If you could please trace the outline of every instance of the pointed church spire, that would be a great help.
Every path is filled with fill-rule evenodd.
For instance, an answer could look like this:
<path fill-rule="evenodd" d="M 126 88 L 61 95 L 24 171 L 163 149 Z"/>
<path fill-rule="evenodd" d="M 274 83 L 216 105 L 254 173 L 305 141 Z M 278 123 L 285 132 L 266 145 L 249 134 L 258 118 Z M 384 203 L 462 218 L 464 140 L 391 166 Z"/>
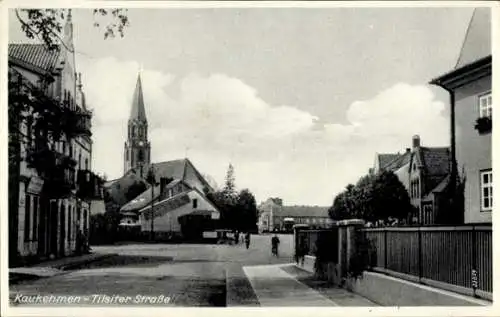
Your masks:
<path fill-rule="evenodd" d="M 142 88 L 140 73 L 138 75 L 136 86 L 133 97 L 132 101 L 132 105 L 131 112 L 129 120 L 132 120 L 147 121 L 146 116 L 144 105 L 143 95 Z"/>
<path fill-rule="evenodd" d="M 66 23 L 64 27 L 63 42 L 66 47 L 66 49 L 68 49 L 72 52 L 74 48 L 73 43 L 73 33 L 72 14 L 71 9 L 68 9 L 68 11 L 66 19 Z"/>

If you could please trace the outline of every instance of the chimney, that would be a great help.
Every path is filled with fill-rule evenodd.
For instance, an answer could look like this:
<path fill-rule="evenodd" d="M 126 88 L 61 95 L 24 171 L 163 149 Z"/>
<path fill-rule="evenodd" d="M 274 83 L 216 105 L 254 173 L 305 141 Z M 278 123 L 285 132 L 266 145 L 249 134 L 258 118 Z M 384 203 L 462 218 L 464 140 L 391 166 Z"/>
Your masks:
<path fill-rule="evenodd" d="M 419 148 L 420 146 L 420 139 L 419 135 L 414 135 L 412 139 L 413 149 Z"/>

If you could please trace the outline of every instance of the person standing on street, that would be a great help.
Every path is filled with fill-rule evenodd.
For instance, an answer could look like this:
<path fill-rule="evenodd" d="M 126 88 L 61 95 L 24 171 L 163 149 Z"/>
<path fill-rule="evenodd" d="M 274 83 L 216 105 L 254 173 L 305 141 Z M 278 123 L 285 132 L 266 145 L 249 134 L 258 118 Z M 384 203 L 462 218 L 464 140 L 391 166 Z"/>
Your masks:
<path fill-rule="evenodd" d="M 245 240 L 246 248 L 249 249 L 250 241 L 250 232 L 247 232 L 245 235 Z"/>

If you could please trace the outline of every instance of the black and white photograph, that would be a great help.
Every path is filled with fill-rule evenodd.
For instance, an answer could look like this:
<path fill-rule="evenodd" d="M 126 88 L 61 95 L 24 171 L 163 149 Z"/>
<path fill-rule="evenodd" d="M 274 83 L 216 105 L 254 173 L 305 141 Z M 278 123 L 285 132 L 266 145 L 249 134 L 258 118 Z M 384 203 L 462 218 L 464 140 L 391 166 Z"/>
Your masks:
<path fill-rule="evenodd" d="M 384 306 L 419 314 L 419 308 L 436 309 L 451 307 L 454 316 L 474 312 L 493 314 L 493 229 L 492 72 L 498 9 L 497 2 L 402 3 L 396 2 L 363 3 L 303 2 L 80 1 L 52 4 L 47 1 L 25 6 L 9 0 L 1 4 L 2 83 L 1 87 L 2 183 L 2 316 L 38 315 L 44 309 L 65 308 L 79 316 L 78 308 L 120 308 L 124 311 L 137 308 L 333 308 L 363 308 L 367 314 Z"/>

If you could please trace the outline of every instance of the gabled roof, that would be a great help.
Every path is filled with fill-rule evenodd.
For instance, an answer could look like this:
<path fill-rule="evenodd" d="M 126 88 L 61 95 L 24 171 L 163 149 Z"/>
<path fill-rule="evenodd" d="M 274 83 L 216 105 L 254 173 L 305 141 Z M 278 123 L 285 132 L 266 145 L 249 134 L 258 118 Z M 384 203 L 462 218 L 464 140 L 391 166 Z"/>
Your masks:
<path fill-rule="evenodd" d="M 154 168 L 155 172 L 155 180 L 158 184 L 162 177 L 182 180 L 186 183 L 192 187 L 199 187 L 198 184 L 203 187 L 207 187 L 210 191 L 214 191 L 212 187 L 205 179 L 188 158 L 183 159 L 179 159 L 175 160 L 156 163 L 153 163 L 145 167 L 144 170 L 147 171 L 152 167 Z"/>
<path fill-rule="evenodd" d="M 450 149 L 447 147 L 420 147 L 413 153 L 411 161 L 416 160 L 422 169 L 423 175 L 422 181 L 424 184 L 424 189 L 422 196 L 426 195 L 436 188 L 450 173 Z"/>
<path fill-rule="evenodd" d="M 9 44 L 8 51 L 9 61 L 16 63 L 24 64 L 30 66 L 39 72 L 52 72 L 56 67 L 58 62 L 61 55 L 61 49 L 48 50 L 43 44 Z"/>
<path fill-rule="evenodd" d="M 465 35 L 461 50 L 455 68 L 456 69 L 460 68 L 488 56 L 492 54 L 491 41 L 491 8 L 475 8 L 474 10 Z"/>
<path fill-rule="evenodd" d="M 166 212 L 179 208 L 179 206 L 185 205 L 191 202 L 189 198 L 188 193 L 192 191 L 192 189 L 188 189 L 158 202 L 154 205 L 154 210 L 160 206 L 162 206 L 162 212 Z M 148 211 L 151 212 L 151 205 L 146 205 L 138 211 L 140 212 L 138 213 L 144 213 Z"/>
<path fill-rule="evenodd" d="M 155 172 L 155 180 L 158 185 L 154 187 L 153 199 L 157 200 L 160 194 L 160 187 L 159 183 L 161 178 L 171 178 L 174 180 L 166 186 L 167 189 L 181 182 L 189 188 L 195 189 L 204 195 L 201 187 L 207 187 L 211 192 L 213 189 L 196 169 L 189 159 L 180 159 L 178 160 L 168 161 L 157 163 L 153 163 L 143 169 L 146 171 L 153 165 Z M 151 188 L 148 184 L 148 189 L 130 201 L 126 201 L 125 194 L 128 187 L 121 184 L 130 182 L 131 175 L 135 175 L 134 179 L 139 179 L 145 182 L 147 181 L 137 175 L 134 169 L 131 169 L 121 178 L 107 183 L 108 191 L 113 193 L 113 197 L 116 197 L 122 205 L 121 211 L 137 210 L 138 208 L 142 208 L 151 203 Z M 120 192 L 119 188 L 123 189 Z"/>
<path fill-rule="evenodd" d="M 130 116 L 129 120 L 147 121 L 146 116 L 146 114 L 144 104 L 143 94 L 141 81 L 140 74 L 138 76 L 136 85 L 132 101 L 132 104 Z"/>
<path fill-rule="evenodd" d="M 491 28 L 491 8 L 475 8 L 467 29 L 457 62 L 454 69 L 431 80 L 430 84 L 439 86 L 449 90 L 453 90 L 466 84 L 477 80 L 485 76 L 491 76 L 492 70 Z"/>
<path fill-rule="evenodd" d="M 184 173 L 187 163 L 187 159 L 179 159 L 177 160 L 167 161 L 156 163 L 151 164 L 155 171 L 155 178 L 158 183 L 161 177 L 170 177 L 176 179 L 183 179 Z M 146 170 L 149 170 L 150 166 L 148 166 Z"/>
<path fill-rule="evenodd" d="M 152 194 L 152 188 L 150 187 L 132 200 L 125 204 L 120 210 L 120 212 L 132 211 L 136 211 L 145 207 L 149 204 L 151 204 L 152 196 L 154 201 L 158 201 L 160 194 L 160 185 L 154 187 L 154 190 Z M 184 185 L 189 189 L 187 190 L 191 190 L 189 186 L 180 180 L 176 179 L 169 183 L 165 188 L 165 190 L 171 188 L 180 183 L 184 183 Z"/>
<path fill-rule="evenodd" d="M 424 166 L 427 175 L 431 176 L 440 175 L 445 175 L 449 174 L 450 168 L 450 151 L 448 147 L 437 147 L 433 148 L 425 147 L 420 147 L 420 157 Z"/>
<path fill-rule="evenodd" d="M 398 158 L 401 155 L 398 153 L 394 154 L 377 154 L 378 164 L 379 162 L 379 168 L 381 169 L 385 168 L 388 164 Z"/>
<path fill-rule="evenodd" d="M 398 154 L 398 157 L 397 157 L 392 161 L 386 164 L 384 167 L 385 170 L 395 171 L 399 169 L 410 162 L 411 156 L 411 151 L 410 153 L 409 151 L 402 154 Z"/>

